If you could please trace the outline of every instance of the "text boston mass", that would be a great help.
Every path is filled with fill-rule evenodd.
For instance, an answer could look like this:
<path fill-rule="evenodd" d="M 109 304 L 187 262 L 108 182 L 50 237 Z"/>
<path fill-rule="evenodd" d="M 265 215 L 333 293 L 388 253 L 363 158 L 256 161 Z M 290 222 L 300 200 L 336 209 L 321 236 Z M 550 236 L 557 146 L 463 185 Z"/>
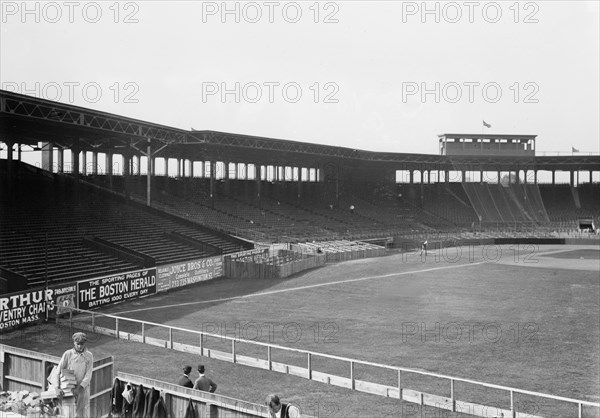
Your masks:
<path fill-rule="evenodd" d="M 43 290 L 28 292 L 21 294 L 0 298 L 0 329 L 8 328 L 22 324 L 38 320 L 40 313 L 54 309 L 53 291 L 52 289 Z"/>

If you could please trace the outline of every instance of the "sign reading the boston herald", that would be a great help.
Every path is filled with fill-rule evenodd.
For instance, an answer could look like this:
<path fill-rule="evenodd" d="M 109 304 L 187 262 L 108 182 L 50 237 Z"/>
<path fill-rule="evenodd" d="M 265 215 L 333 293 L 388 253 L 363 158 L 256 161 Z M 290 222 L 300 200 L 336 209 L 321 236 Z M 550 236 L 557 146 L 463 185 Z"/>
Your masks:
<path fill-rule="evenodd" d="M 122 274 L 78 282 L 77 287 L 77 291 L 78 307 L 85 310 L 119 302 L 156 293 L 156 268 L 139 270 Z"/>

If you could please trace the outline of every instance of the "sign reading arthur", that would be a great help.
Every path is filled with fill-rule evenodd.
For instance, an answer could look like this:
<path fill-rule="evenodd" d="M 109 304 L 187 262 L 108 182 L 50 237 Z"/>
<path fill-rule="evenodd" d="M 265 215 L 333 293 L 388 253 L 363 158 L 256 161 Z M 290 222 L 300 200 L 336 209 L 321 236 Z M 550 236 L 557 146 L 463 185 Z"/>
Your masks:
<path fill-rule="evenodd" d="M 0 330 L 8 329 L 32 322 L 37 321 L 45 316 L 47 308 L 50 311 L 54 309 L 55 303 L 53 297 L 53 289 L 45 289 L 43 290 L 28 291 L 0 297 Z"/>
<path fill-rule="evenodd" d="M 156 268 L 137 270 L 137 271 L 78 282 L 77 287 L 77 291 L 78 307 L 85 310 L 119 302 L 156 293 Z"/>

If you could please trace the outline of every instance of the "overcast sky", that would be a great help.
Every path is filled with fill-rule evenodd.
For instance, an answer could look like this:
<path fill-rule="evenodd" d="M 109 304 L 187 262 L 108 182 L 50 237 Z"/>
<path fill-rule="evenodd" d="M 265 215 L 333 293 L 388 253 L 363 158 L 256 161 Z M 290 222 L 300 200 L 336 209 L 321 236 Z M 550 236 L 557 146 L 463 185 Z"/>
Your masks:
<path fill-rule="evenodd" d="M 148 1 L 130 2 L 2 2 L 0 74 L 3 89 L 28 94 L 184 129 L 214 130 L 379 151 L 438 153 L 437 134 L 449 132 L 538 134 L 538 151 L 599 152 L 599 2 L 595 1 L 475 2 L 377 2 L 373 1 L 301 2 L 226 2 L 198 2 Z M 484 119 L 492 128 L 483 128 Z"/>

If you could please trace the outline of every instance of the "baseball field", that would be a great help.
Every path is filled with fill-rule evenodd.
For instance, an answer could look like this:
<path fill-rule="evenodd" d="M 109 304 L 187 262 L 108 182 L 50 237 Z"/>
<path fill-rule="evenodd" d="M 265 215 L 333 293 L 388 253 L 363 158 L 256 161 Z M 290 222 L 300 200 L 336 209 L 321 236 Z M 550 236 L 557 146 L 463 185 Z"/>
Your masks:
<path fill-rule="evenodd" d="M 336 263 L 283 280 L 243 280 L 219 279 L 100 310 L 105 313 L 238 339 L 237 354 L 264 357 L 263 349 L 242 341 L 256 341 L 370 362 L 407 368 L 593 402 L 599 402 L 600 304 L 600 251 L 597 246 L 511 246 L 457 247 L 428 252 L 426 257 L 417 253 L 394 253 L 385 257 Z M 278 393 L 284 401 L 296 403 L 304 413 L 326 417 L 422 416 L 412 405 L 390 398 L 358 392 L 294 376 L 167 349 L 97 335 L 90 338 L 89 347 L 94 354 L 115 356 L 115 369 L 175 383 L 184 364 L 205 364 L 208 375 L 219 385 L 217 393 L 262 404 L 266 393 Z M 2 342 L 59 355 L 70 343 L 70 330 L 43 325 L 5 335 Z M 560 402 L 522 395 L 514 399 L 521 411 L 540 416 L 577 416 L 577 408 Z M 454 388 L 456 399 L 507 408 L 510 400 L 501 391 L 485 390 L 475 385 L 459 383 Z M 437 379 L 406 373 L 401 386 L 449 397 L 449 385 Z M 392 371 L 356 364 L 354 378 L 386 385 L 396 386 L 398 375 Z M 312 366 L 320 371 L 349 377 L 345 362 L 316 358 Z M 275 348 L 272 359 L 306 368 L 306 357 Z M 214 350 L 230 351 L 230 340 L 208 336 L 203 345 Z M 164 328 L 148 326 L 145 333 L 167 339 Z M 193 343 L 190 336 L 176 330 L 172 336 L 175 341 Z M 465 416 L 432 409 L 427 416 Z M 584 409 L 584 416 L 600 416 L 597 408 Z M 122 324 L 130 332 L 140 332 L 135 323 Z"/>

